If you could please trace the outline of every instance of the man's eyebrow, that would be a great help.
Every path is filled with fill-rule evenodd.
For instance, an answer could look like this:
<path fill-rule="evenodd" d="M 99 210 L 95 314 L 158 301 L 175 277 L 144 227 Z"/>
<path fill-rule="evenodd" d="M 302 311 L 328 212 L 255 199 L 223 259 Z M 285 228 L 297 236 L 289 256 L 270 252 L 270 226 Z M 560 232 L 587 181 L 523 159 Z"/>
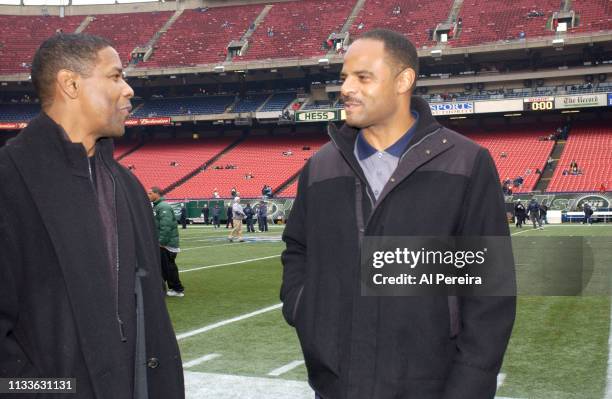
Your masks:
<path fill-rule="evenodd" d="M 115 67 L 112 68 L 112 73 L 115 73 L 116 72 L 122 75 L 123 75 L 123 69 L 115 66 Z"/>
<path fill-rule="evenodd" d="M 351 72 L 351 74 L 356 75 L 366 75 L 373 76 L 373 73 L 367 70 L 357 70 L 359 71 L 355 71 Z M 342 76 L 343 75 L 345 76 L 349 74 L 343 71 L 339 74 Z"/>

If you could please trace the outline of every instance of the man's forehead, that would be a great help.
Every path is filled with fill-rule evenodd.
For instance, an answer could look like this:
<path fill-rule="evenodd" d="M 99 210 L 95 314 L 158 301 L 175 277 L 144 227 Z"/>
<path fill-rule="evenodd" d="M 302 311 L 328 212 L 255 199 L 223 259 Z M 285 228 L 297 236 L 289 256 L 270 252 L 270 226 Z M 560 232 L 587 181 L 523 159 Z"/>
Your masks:
<path fill-rule="evenodd" d="M 362 39 L 354 42 L 347 51 L 344 57 L 343 72 L 347 72 L 357 70 L 371 70 L 383 63 L 385 55 L 384 49 L 384 45 L 382 42 L 368 39 Z"/>
<path fill-rule="evenodd" d="M 105 71 L 116 69 L 121 71 L 123 67 L 119 56 L 117 52 L 113 47 L 107 47 L 98 51 L 97 58 L 96 66 Z"/>

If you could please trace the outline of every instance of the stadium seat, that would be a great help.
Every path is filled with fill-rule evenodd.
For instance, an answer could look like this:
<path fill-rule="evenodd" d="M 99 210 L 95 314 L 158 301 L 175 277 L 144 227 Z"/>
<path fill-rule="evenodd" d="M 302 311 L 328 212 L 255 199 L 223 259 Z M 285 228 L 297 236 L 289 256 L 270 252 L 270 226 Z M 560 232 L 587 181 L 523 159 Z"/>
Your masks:
<path fill-rule="evenodd" d="M 130 168 L 146 189 L 152 186 L 158 186 L 163 189 L 190 173 L 219 153 L 235 140 L 227 137 L 194 140 L 190 139 L 166 139 L 158 140 L 147 143 L 137 150 L 121 159 L 120 163 L 124 166 Z"/>
<path fill-rule="evenodd" d="M 232 96 L 203 96 L 201 97 L 161 98 L 151 99 L 144 102 L 143 106 L 135 111 L 131 117 L 135 118 L 191 115 L 216 114 L 222 114 L 236 99 Z"/>
<path fill-rule="evenodd" d="M 60 30 L 67 33 L 73 33 L 83 20 L 86 16 L 71 16 L 62 18 L 55 16 L 30 16 L 0 15 L 0 74 L 17 73 L 29 73 L 34 53 L 42 42 Z"/>
<path fill-rule="evenodd" d="M 0 122 L 28 122 L 32 118 L 37 115 L 40 111 L 40 105 L 36 104 L 0 104 Z"/>
<path fill-rule="evenodd" d="M 249 47 L 245 55 L 233 58 L 235 61 L 246 60 L 259 60 L 279 58 L 302 58 L 325 55 L 328 51 L 322 47 L 323 42 L 327 40 L 330 34 L 334 32 L 339 33 L 345 21 L 349 15 L 356 1 L 336 1 L 302 0 L 304 1 L 280 2 L 275 3 L 263 22 L 259 26 L 249 40 Z M 268 31 L 272 27 L 274 35 L 269 37 Z"/>
<path fill-rule="evenodd" d="M 608 190 L 612 190 L 612 128 L 608 126 L 599 124 L 578 125 L 572 129 L 547 190 L 549 192 L 576 192 L 597 191 L 602 183 Z M 581 173 L 577 175 L 568 174 L 564 175 L 563 171 L 569 171 L 571 160 L 575 160 Z"/>
<path fill-rule="evenodd" d="M 436 42 L 428 40 L 428 29 L 435 29 L 438 23 L 446 21 L 454 0 L 431 1 L 417 0 L 385 1 L 381 0 L 367 1 L 350 28 L 351 36 L 358 36 L 361 31 L 366 31 L 378 28 L 383 28 L 395 30 L 404 34 L 410 39 L 417 48 L 427 45 L 432 45 Z M 400 6 L 400 15 L 394 15 L 392 11 L 395 6 Z M 363 24 L 363 28 L 359 29 L 360 24 Z"/>
<path fill-rule="evenodd" d="M 145 13 L 105 14 L 93 16 L 94 20 L 90 22 L 85 31 L 87 33 L 101 36 L 110 40 L 119 54 L 120 58 L 124 65 L 127 65 L 130 59 L 131 52 L 138 46 L 145 46 L 153 36 L 164 24 L 174 12 L 147 12 Z"/>
<path fill-rule="evenodd" d="M 560 2 L 556 0 L 544 0 L 536 2 L 532 0 L 516 0 L 512 1 L 500 0 L 468 0 L 463 3 L 459 16 L 462 20 L 462 28 L 457 39 L 450 40 L 449 44 L 454 47 L 472 46 L 480 44 L 508 40 L 518 40 L 520 32 L 525 32 L 525 39 L 554 35 L 555 33 L 550 27 L 549 20 L 553 13 L 560 10 Z M 535 10 L 543 12 L 545 15 L 541 17 L 528 17 L 528 13 Z"/>
<path fill-rule="evenodd" d="M 228 198 L 232 187 L 236 186 L 242 198 L 254 198 L 261 197 L 261 190 L 264 184 L 270 185 L 273 190 L 300 170 L 308 159 L 327 141 L 327 137 L 320 133 L 289 136 L 268 137 L 251 136 L 230 151 L 224 154 L 210 167 L 170 192 L 166 197 L 174 199 L 199 198 L 209 198 L 216 187 L 222 198 Z M 225 169 L 229 165 L 233 165 L 236 169 Z M 246 174 L 252 174 L 252 178 L 246 179 Z M 292 155 L 283 155 L 288 154 L 289 150 Z M 309 146 L 308 150 L 302 149 Z"/>
<path fill-rule="evenodd" d="M 521 187 L 513 187 L 513 193 L 532 192 L 541 176 L 535 173 L 537 169 L 544 170 L 548 158 L 554 146 L 555 141 L 542 141 L 538 139 L 554 131 L 554 126 L 547 127 L 517 126 L 518 127 L 496 129 L 490 132 L 484 131 L 471 131 L 465 135 L 487 149 L 488 149 L 496 165 L 500 179 L 500 191 L 502 182 L 508 178 L 512 180 L 519 176 L 523 176 L 524 182 Z"/>
<path fill-rule="evenodd" d="M 147 61 L 137 65 L 141 67 L 193 66 L 197 65 L 222 62 L 226 59 L 226 48 L 232 40 L 239 40 L 263 9 L 263 4 L 247 5 L 209 8 L 204 11 L 197 9 L 186 10 L 171 27 L 159 40 L 155 46 L 153 56 Z"/>

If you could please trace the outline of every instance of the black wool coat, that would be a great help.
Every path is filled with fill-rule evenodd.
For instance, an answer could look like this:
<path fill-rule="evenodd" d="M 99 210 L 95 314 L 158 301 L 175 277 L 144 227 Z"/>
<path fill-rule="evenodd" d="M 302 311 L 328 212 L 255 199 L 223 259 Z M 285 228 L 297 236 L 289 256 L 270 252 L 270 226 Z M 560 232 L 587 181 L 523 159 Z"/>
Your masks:
<path fill-rule="evenodd" d="M 180 353 L 162 293 L 159 252 L 151 207 L 144 190 L 132 174 L 112 158 L 112 140 L 102 139 L 97 142 L 94 162 L 90 162 L 82 145 L 68 141 L 63 129 L 43 113 L 31 121 L 27 128 L 0 150 L 0 309 L 0 377 L 76 377 L 76 395 L 66 395 L 74 398 L 117 399 L 147 398 L 180 398 L 185 397 Z M 110 190 L 100 190 L 100 182 L 106 183 Z"/>

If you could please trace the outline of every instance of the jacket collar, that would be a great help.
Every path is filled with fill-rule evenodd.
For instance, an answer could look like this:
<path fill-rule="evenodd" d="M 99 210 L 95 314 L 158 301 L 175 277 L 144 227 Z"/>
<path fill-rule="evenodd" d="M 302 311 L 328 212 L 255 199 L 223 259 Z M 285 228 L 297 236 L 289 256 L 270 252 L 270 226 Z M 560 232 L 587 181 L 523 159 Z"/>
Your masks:
<path fill-rule="evenodd" d="M 429 105 L 425 100 L 417 96 L 412 96 L 411 101 L 411 110 L 417 112 L 419 116 L 415 128 L 414 134 L 410 143 L 414 143 L 419 141 L 428 134 L 440 128 L 441 126 L 432 115 Z M 330 124 L 328 128 L 328 133 L 332 140 L 343 153 L 353 153 L 354 146 L 359 130 L 350 126 L 345 124 L 338 130 L 334 124 Z"/>
<path fill-rule="evenodd" d="M 32 143 L 37 142 L 47 146 L 55 148 L 61 152 L 62 158 L 71 170 L 73 174 L 85 177 L 89 177 L 89 172 L 87 158 L 87 154 L 82 144 L 71 142 L 65 130 L 45 113 L 42 112 L 31 120 L 27 127 L 21 132 L 18 138 Z M 113 153 L 113 143 L 111 138 L 101 138 L 96 143 L 96 158 L 112 159 Z"/>
<path fill-rule="evenodd" d="M 433 117 L 428 103 L 419 97 L 413 96 L 411 100 L 411 109 L 418 113 L 419 117 L 414 134 L 408 145 L 407 149 L 400 159 L 398 166 L 392 175 L 375 203 L 372 199 L 373 195 L 369 195 L 373 206 L 370 218 L 375 211 L 379 204 L 383 202 L 387 195 L 404 180 L 422 165 L 454 146 L 445 136 L 438 140 L 437 133 L 443 127 Z M 332 141 L 346 161 L 370 192 L 369 184 L 354 154 L 354 146 L 359 130 L 344 124 L 339 130 L 331 123 L 328 128 L 328 133 Z"/>
<path fill-rule="evenodd" d="M 339 129 L 332 122 L 328 126 L 328 134 L 334 144 L 338 149 L 344 158 L 363 182 L 368 182 L 357 160 L 354 155 L 354 145 L 360 130 L 345 124 Z M 410 130 L 414 129 L 414 133 L 408 145 L 408 148 L 416 143 L 419 143 L 428 135 L 442 127 L 431 114 L 431 110 L 428 103 L 418 96 L 412 96 L 411 101 L 411 110 L 416 112 L 419 116 L 415 126 Z"/>

